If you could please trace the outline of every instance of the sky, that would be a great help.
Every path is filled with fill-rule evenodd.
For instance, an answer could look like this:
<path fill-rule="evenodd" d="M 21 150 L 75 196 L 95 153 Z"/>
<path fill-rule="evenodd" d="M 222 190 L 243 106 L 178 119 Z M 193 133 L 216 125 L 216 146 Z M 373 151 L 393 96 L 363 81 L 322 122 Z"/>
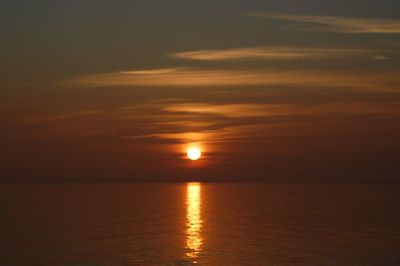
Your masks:
<path fill-rule="evenodd" d="M 400 38 L 400 2 L 393 0 L 373 1 L 369 0 L 335 1 L 307 0 L 255 1 L 222 0 L 218 1 L 122 1 L 89 0 L 53 1 L 2 0 L 0 4 L 0 138 L 0 182 L 134 181 L 254 181 L 277 182 L 398 182 L 400 174 Z M 184 152 L 191 146 L 201 147 L 203 155 L 200 161 L 189 161 Z"/>

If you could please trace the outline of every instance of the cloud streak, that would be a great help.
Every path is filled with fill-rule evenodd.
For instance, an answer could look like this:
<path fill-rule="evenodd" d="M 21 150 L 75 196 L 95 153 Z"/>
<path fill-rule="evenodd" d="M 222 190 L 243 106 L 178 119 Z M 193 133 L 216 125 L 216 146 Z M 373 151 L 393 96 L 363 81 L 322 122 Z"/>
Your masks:
<path fill-rule="evenodd" d="M 282 60 L 309 59 L 332 58 L 359 55 L 365 55 L 373 57 L 375 53 L 379 53 L 380 51 L 361 49 L 349 49 L 327 48 L 317 48 L 295 47 L 285 47 L 265 46 L 263 47 L 240 48 L 234 49 L 208 50 L 204 50 L 181 52 L 170 54 L 170 57 L 177 59 L 185 59 L 205 61 L 241 60 L 242 59 L 259 59 Z"/>
<path fill-rule="evenodd" d="M 311 105 L 271 104 L 214 104 L 194 102 L 188 102 L 184 103 L 171 103 L 159 108 L 165 112 L 165 118 L 171 117 L 167 113 L 180 114 L 187 119 L 197 119 L 191 115 L 196 114 L 203 118 L 207 117 L 210 121 L 199 126 L 195 131 L 191 131 L 186 128 L 179 128 L 182 130 L 166 130 L 162 132 L 153 132 L 149 134 L 124 136 L 123 139 L 145 139 L 149 138 L 169 140 L 177 140 L 184 143 L 196 141 L 204 142 L 219 142 L 244 141 L 248 142 L 257 141 L 271 137 L 286 136 L 291 136 L 294 132 L 274 132 L 274 127 L 276 131 L 276 123 L 279 123 L 279 127 L 290 124 L 300 124 L 309 123 L 313 121 L 325 121 L 327 117 L 332 122 L 336 122 L 345 117 L 349 120 L 362 117 L 368 117 L 374 115 L 387 116 L 399 118 L 398 112 L 399 108 L 398 104 L 387 105 L 377 104 L 354 103 L 346 104 L 339 103 L 335 104 Z M 172 122 L 177 122 L 176 118 L 172 118 Z"/>
<path fill-rule="evenodd" d="M 199 102 L 192 99 L 185 100 L 167 99 L 161 102 L 153 100 L 137 105 L 120 108 L 97 110 L 85 110 L 49 115 L 38 115 L 22 117 L 16 121 L 15 126 L 27 126 L 40 125 L 43 129 L 40 133 L 31 135 L 32 138 L 51 138 L 88 136 L 108 134 L 122 135 L 124 139 L 144 139 L 177 140 L 184 142 L 199 140 L 205 141 L 211 136 L 214 141 L 222 134 L 224 138 L 228 138 L 227 133 L 238 127 L 253 127 L 257 128 L 263 125 L 272 125 L 289 123 L 301 123 L 310 120 L 324 120 L 329 117 L 331 121 L 344 117 L 351 118 L 362 116 L 367 117 L 371 116 L 394 117 L 398 118 L 399 106 L 396 102 L 392 104 L 386 103 L 373 104 L 363 102 L 318 104 L 314 105 L 302 104 L 282 104 L 246 103 L 239 100 L 231 104 L 205 102 Z M 235 138 L 239 137 L 233 133 Z"/>
<path fill-rule="evenodd" d="M 388 19 L 362 18 L 347 17 L 327 16 L 298 15 L 286 14 L 263 13 L 251 13 L 250 15 L 258 17 L 291 21 L 298 23 L 301 30 L 317 31 L 322 32 L 352 33 L 357 34 L 373 33 L 378 34 L 400 34 L 400 20 Z"/>
<path fill-rule="evenodd" d="M 203 103 L 177 103 L 164 108 L 165 111 L 172 112 L 208 114 L 218 115 L 229 118 L 262 117 L 292 116 L 313 115 L 317 114 L 322 115 L 360 114 L 366 114 L 370 113 L 379 114 L 387 114 L 399 110 L 399 106 L 397 104 L 378 105 L 359 103 L 344 104 L 338 103 L 332 104 L 310 105 L 275 104 L 231 104 L 219 105 Z"/>
<path fill-rule="evenodd" d="M 302 86 L 331 86 L 360 88 L 369 89 L 392 90 L 399 89 L 400 76 L 398 71 L 375 72 L 367 71 L 337 71 L 305 70 L 291 71 L 264 69 L 250 70 L 223 70 L 219 69 L 211 70 L 184 68 L 175 68 L 171 69 L 162 69 L 131 71 L 97 74 L 82 76 L 64 82 L 69 85 L 92 87 L 111 86 L 204 86 L 227 86 L 250 85 L 279 85 Z"/>

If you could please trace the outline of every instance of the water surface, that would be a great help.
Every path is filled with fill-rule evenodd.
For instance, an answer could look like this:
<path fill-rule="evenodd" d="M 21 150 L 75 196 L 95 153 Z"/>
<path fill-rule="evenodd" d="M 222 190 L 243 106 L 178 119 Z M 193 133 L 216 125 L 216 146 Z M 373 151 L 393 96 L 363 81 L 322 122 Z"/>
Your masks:
<path fill-rule="evenodd" d="M 98 184 L 9 184 L 0 186 L 1 209 L 0 224 L 0 265 L 186 265 L 195 264 L 218 265 L 400 265 L 400 185 L 275 184 L 189 183 L 137 184 L 123 183 Z"/>

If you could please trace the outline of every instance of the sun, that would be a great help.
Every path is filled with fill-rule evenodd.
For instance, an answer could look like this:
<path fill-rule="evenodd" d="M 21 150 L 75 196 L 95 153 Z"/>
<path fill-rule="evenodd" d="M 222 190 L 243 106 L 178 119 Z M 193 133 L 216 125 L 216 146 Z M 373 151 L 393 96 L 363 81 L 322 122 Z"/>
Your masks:
<path fill-rule="evenodd" d="M 191 147 L 193 148 L 189 148 L 187 152 L 187 157 L 192 160 L 196 160 L 200 159 L 201 155 L 201 151 L 200 149 L 196 147 Z"/>

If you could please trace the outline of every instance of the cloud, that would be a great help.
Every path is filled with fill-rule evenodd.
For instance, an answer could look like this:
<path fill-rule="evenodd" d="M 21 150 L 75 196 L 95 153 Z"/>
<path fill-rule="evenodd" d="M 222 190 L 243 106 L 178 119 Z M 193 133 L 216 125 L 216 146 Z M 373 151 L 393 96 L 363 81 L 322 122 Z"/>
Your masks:
<path fill-rule="evenodd" d="M 374 94 L 367 96 L 375 98 L 373 102 L 356 95 L 351 97 L 351 102 L 343 103 L 341 99 L 325 102 L 322 96 L 314 103 L 293 103 L 293 98 L 302 98 L 301 89 L 298 96 L 294 90 L 289 95 L 279 89 L 275 92 L 283 94 L 284 101 L 275 99 L 271 95 L 251 94 L 247 88 L 231 90 L 238 94 L 223 100 L 220 95 L 208 94 L 205 98 L 195 94 L 190 97 L 178 95 L 168 98 L 150 98 L 139 103 L 133 102 L 127 105 L 94 109 L 86 109 L 50 114 L 33 115 L 19 119 L 15 129 L 31 139 L 64 139 L 81 141 L 80 147 L 87 147 L 87 139 L 94 139 L 96 150 L 135 150 L 143 146 L 148 152 L 153 146 L 155 150 L 168 149 L 175 152 L 190 142 L 197 142 L 206 146 L 209 151 L 221 145 L 257 145 L 268 142 L 284 141 L 291 138 L 294 143 L 298 137 L 304 138 L 340 134 L 351 134 L 352 127 L 370 132 L 399 119 L 399 98 L 385 98 L 378 101 L 379 97 Z M 334 98 L 338 97 L 335 91 L 330 91 Z M 246 93 L 252 98 L 250 103 Z"/>
<path fill-rule="evenodd" d="M 300 26 L 302 30 L 318 31 L 323 32 L 354 33 L 357 34 L 369 33 L 384 34 L 400 34 L 400 20 L 388 19 L 361 18 L 347 17 L 325 16 L 299 15 L 267 13 L 251 13 L 250 15 L 258 17 L 293 21 L 301 24 Z"/>
<path fill-rule="evenodd" d="M 167 68 L 163 69 L 159 69 L 147 70 L 127 71 L 122 71 L 119 73 L 124 74 L 141 75 L 151 75 L 166 74 L 171 73 L 176 71 L 176 69 L 172 68 Z"/>
<path fill-rule="evenodd" d="M 380 89 L 391 90 L 399 88 L 400 76 L 398 71 L 377 72 L 365 71 L 337 71 L 305 70 L 291 71 L 264 69 L 250 70 L 223 70 L 219 69 L 211 70 L 184 68 L 175 68 L 173 69 L 162 69 L 131 71 L 126 71 L 88 75 L 78 77 L 64 82 L 71 85 L 91 87 L 112 86 L 200 86 L 204 87 L 213 86 L 263 85 L 280 85 L 303 86 L 327 86 L 348 87 L 370 89 Z"/>
<path fill-rule="evenodd" d="M 165 111 L 172 112 L 211 114 L 218 115 L 229 118 L 262 117 L 275 116 L 296 116 L 322 114 L 324 115 L 357 114 L 366 114 L 370 113 L 379 114 L 387 114 L 399 110 L 398 104 L 388 104 L 384 105 L 357 103 L 345 104 L 339 103 L 331 104 L 309 105 L 279 104 L 230 104 L 220 105 L 204 103 L 177 103 L 164 108 Z"/>
<path fill-rule="evenodd" d="M 182 52 L 170 54 L 171 58 L 182 59 L 186 59 L 208 61 L 214 61 L 248 59 L 263 59 L 282 60 L 305 59 L 330 58 L 334 58 L 346 56 L 361 55 L 368 55 L 370 56 L 379 51 L 362 49 L 350 49 L 328 48 L 318 48 L 296 47 L 283 47 L 265 46 L 263 47 L 241 48 L 233 49 L 211 50 L 205 50 Z"/>
<path fill-rule="evenodd" d="M 375 55 L 374 54 L 373 59 L 378 60 L 386 60 L 390 59 L 390 57 L 379 55 Z"/>
<path fill-rule="evenodd" d="M 204 103 L 179 103 L 170 106 L 166 106 L 163 110 L 170 112 L 195 113 L 200 114 L 211 114 L 223 116 L 232 118 L 247 117 L 253 117 L 271 115 L 273 110 L 268 110 L 265 105 L 261 104 L 233 104 L 219 105 Z"/>
<path fill-rule="evenodd" d="M 159 118 L 158 122 L 152 121 L 153 129 L 147 134 L 140 134 L 125 136 L 121 138 L 135 140 L 156 139 L 176 141 L 184 143 L 199 141 L 203 143 L 219 143 L 237 141 L 244 142 L 258 141 L 272 137 L 292 136 L 293 132 L 289 131 L 283 132 L 275 132 L 277 128 L 296 124 L 321 123 L 326 120 L 334 123 L 344 119 L 349 121 L 364 119 L 369 119 L 374 116 L 398 118 L 399 107 L 397 103 L 391 104 L 341 103 L 313 105 L 281 104 L 216 104 L 195 102 L 175 103 L 166 103 L 162 106 L 157 105 L 166 121 Z M 198 123 L 197 119 L 205 119 L 209 122 L 202 122 Z M 192 131 L 194 125 L 197 127 Z"/>

